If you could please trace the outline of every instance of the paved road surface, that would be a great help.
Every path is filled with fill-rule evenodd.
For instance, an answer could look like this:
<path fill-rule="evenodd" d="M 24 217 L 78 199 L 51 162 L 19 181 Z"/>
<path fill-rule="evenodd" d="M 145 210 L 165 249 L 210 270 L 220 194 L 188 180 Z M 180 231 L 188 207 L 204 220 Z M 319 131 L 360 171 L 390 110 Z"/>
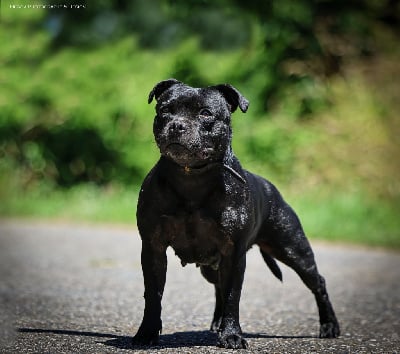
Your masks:
<path fill-rule="evenodd" d="M 216 336 L 207 331 L 213 308 L 213 288 L 201 276 L 195 266 L 189 265 L 183 268 L 173 253 L 169 253 L 169 269 L 163 305 L 163 318 L 164 328 L 159 348 L 133 350 L 130 346 L 130 338 L 140 324 L 143 306 L 143 285 L 140 264 L 140 242 L 135 228 L 91 226 L 2 221 L 0 225 L 0 353 L 126 353 L 130 352 L 171 353 L 232 353 L 232 351 L 214 347 Z M 338 339 L 318 339 L 318 319 L 313 297 L 291 270 L 282 265 L 284 284 L 280 283 L 270 274 L 256 249 L 250 250 L 241 305 L 241 325 L 251 349 L 245 352 L 266 353 L 400 353 L 400 254 L 338 246 L 329 246 L 317 243 L 314 248 L 321 273 L 325 276 L 330 294 L 342 327 L 342 336 Z"/>

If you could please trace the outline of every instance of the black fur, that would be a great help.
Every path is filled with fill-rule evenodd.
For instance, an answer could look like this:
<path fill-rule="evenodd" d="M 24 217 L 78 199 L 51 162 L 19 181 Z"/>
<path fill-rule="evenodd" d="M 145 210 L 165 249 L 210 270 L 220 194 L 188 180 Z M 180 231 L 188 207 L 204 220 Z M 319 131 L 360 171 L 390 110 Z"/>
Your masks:
<path fill-rule="evenodd" d="M 227 348 L 247 348 L 247 343 L 243 337 L 239 322 L 239 303 L 246 262 L 246 252 L 252 245 L 258 245 L 265 261 L 275 276 L 281 280 L 282 275 L 274 257 L 295 270 L 309 289 L 314 293 L 320 314 L 320 337 L 330 338 L 339 336 L 339 326 L 327 294 L 323 277 L 318 273 L 313 254 L 297 216 L 270 182 L 243 169 L 231 149 L 231 114 L 239 107 L 243 113 L 248 109 L 248 102 L 234 87 L 225 84 L 203 88 L 192 88 L 174 79 L 159 82 L 149 94 L 149 103 L 156 97 L 157 103 L 153 132 L 162 156 L 143 182 L 139 198 L 137 215 L 138 225 L 142 241 L 142 262 L 145 290 L 145 309 L 142 323 L 133 340 L 135 345 L 149 345 L 157 343 L 161 329 L 161 300 L 165 284 L 167 265 L 166 248 L 171 246 L 183 264 L 194 263 L 198 265 L 204 277 L 215 286 L 216 304 L 211 329 L 218 332 L 218 345 Z"/>

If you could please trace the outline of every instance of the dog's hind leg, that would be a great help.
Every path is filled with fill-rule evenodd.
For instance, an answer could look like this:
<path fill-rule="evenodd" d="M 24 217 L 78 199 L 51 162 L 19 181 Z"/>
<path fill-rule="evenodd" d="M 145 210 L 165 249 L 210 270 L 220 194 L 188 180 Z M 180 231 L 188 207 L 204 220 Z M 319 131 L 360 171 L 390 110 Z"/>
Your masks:
<path fill-rule="evenodd" d="M 268 235 L 266 238 L 261 238 L 256 242 L 275 258 L 292 268 L 300 277 L 304 283 L 313 293 L 315 297 L 319 312 L 320 322 L 320 338 L 331 338 L 338 337 L 340 333 L 339 325 L 337 320 L 327 292 L 324 278 L 319 274 L 312 249 L 305 235 L 299 220 L 297 216 L 290 206 L 282 201 L 268 222 L 261 234 Z"/>
<path fill-rule="evenodd" d="M 284 236 L 285 232 L 280 233 L 278 237 L 282 242 L 283 238 L 285 246 L 275 249 L 273 253 L 276 258 L 292 268 L 300 277 L 304 283 L 313 293 L 315 297 L 319 312 L 320 322 L 320 338 L 334 338 L 340 335 L 339 325 L 337 320 L 327 292 L 324 278 L 319 274 L 312 249 L 300 225 L 290 238 Z"/>
<path fill-rule="evenodd" d="M 319 312 L 320 322 L 320 338 L 334 338 L 340 335 L 339 325 L 334 312 L 333 308 L 329 299 L 324 278 L 318 272 L 312 253 L 310 253 L 308 261 L 302 262 L 298 262 L 290 258 L 283 260 L 286 264 L 295 270 L 305 284 L 313 293 L 315 297 Z"/>

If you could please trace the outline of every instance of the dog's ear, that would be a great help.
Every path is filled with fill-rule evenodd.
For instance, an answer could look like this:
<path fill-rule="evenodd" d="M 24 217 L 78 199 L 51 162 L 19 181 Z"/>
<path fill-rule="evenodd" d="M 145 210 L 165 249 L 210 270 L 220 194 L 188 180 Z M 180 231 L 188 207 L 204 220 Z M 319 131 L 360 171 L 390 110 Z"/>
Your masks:
<path fill-rule="evenodd" d="M 148 99 L 148 101 L 149 105 L 152 101 L 155 96 L 156 101 L 162 93 L 174 85 L 179 84 L 181 84 L 181 82 L 175 79 L 171 78 L 172 79 L 165 80 L 160 82 L 156 84 L 150 93 Z"/>
<path fill-rule="evenodd" d="M 209 88 L 217 90 L 222 94 L 230 106 L 230 110 L 232 114 L 235 110 L 236 110 L 238 106 L 244 114 L 247 110 L 249 105 L 249 101 L 235 88 L 229 84 L 221 84 L 219 85 L 213 86 L 209 87 Z"/>

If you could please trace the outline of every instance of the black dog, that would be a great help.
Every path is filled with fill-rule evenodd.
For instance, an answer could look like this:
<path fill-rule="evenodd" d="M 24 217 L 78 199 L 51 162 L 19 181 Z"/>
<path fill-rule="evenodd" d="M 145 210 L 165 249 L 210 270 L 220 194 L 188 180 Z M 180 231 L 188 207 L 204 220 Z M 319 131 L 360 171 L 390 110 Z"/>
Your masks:
<path fill-rule="evenodd" d="M 167 265 L 166 248 L 171 246 L 184 264 L 195 263 L 200 267 L 202 275 L 215 286 L 216 302 L 211 330 L 218 332 L 218 345 L 227 348 L 247 348 L 247 343 L 243 337 L 239 322 L 239 303 L 246 262 L 246 251 L 254 244 L 258 245 L 265 261 L 275 277 L 282 279 L 281 272 L 274 258 L 278 259 L 296 271 L 306 285 L 315 295 L 320 317 L 320 338 L 330 338 L 339 336 L 339 326 L 327 294 L 323 277 L 318 273 L 312 250 L 305 236 L 298 217 L 270 182 L 243 169 L 231 149 L 231 115 L 238 107 L 245 113 L 249 102 L 233 87 L 226 84 L 202 88 L 193 88 L 173 79 L 159 82 L 150 93 L 148 103 L 156 98 L 157 104 L 153 130 L 156 141 L 161 153 L 161 158 L 145 179 L 139 197 L 137 217 L 142 243 L 141 257 L 145 290 L 145 306 L 142 324 L 133 340 L 135 345 L 149 345 L 157 343 L 162 326 L 161 317 L 161 301 L 165 284 Z"/>

